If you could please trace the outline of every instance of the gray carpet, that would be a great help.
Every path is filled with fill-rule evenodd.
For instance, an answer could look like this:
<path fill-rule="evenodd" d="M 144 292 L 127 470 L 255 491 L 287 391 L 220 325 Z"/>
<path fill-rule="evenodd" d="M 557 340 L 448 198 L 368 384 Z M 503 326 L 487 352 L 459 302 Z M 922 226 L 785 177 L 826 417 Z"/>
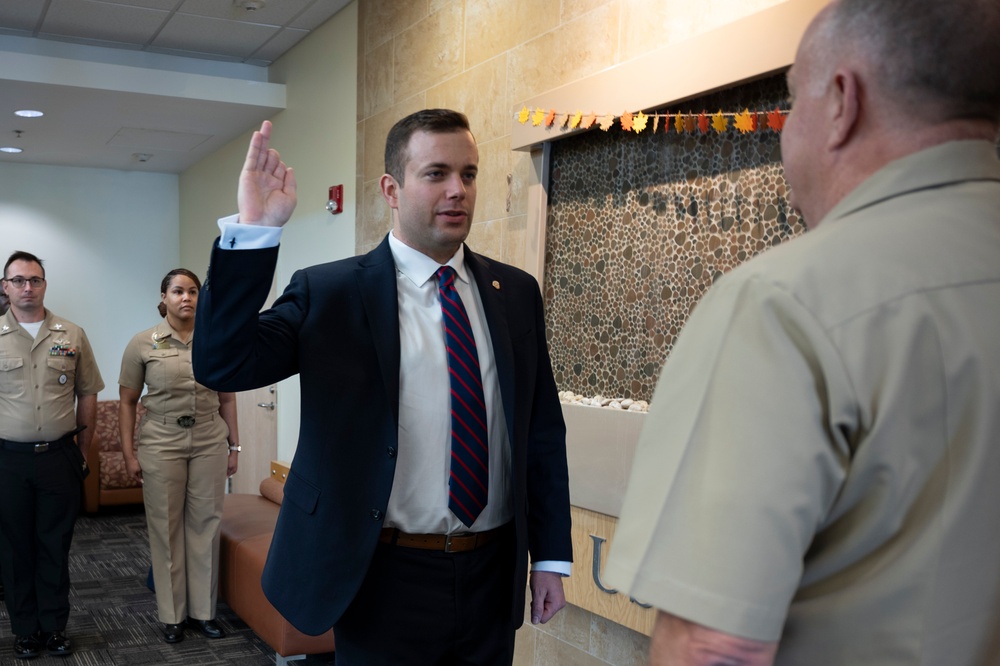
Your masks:
<path fill-rule="evenodd" d="M 154 595 L 146 586 L 149 554 L 144 513 L 140 507 L 108 507 L 95 516 L 81 516 L 76 525 L 70 561 L 71 591 L 71 612 L 67 632 L 74 644 L 74 654 L 63 658 L 43 656 L 30 660 L 15 659 L 6 606 L 0 606 L 0 666 L 29 664 L 72 666 L 135 666 L 155 664 L 238 666 L 275 664 L 274 651 L 223 603 L 219 601 L 217 620 L 227 635 L 223 639 L 209 640 L 189 629 L 182 643 L 168 645 L 162 639 Z M 290 663 L 296 666 L 327 666 L 334 663 L 334 654 L 325 654 Z"/>

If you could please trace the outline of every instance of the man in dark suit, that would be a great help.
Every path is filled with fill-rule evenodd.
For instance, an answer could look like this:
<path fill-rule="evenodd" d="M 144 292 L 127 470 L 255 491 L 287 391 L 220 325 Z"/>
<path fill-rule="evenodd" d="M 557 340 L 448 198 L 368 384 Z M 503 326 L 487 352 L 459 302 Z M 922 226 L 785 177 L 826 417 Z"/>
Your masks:
<path fill-rule="evenodd" d="M 525 272 L 473 253 L 465 245 L 475 208 L 478 149 L 464 114 L 438 109 L 417 112 L 395 124 L 387 139 L 382 193 L 392 211 L 393 231 L 369 254 L 299 270 L 271 309 L 257 315 L 270 286 L 277 253 L 277 231 L 290 217 L 296 202 L 295 175 L 269 146 L 270 122 L 253 135 L 239 185 L 239 223 L 220 221 L 222 235 L 213 249 L 210 273 L 200 299 L 194 351 L 195 377 L 213 390 L 238 391 L 266 385 L 299 373 L 302 405 L 299 439 L 262 582 L 267 597 L 288 620 L 305 633 L 318 634 L 334 626 L 339 664 L 511 664 L 515 631 L 523 622 L 529 552 L 531 557 L 532 623 L 545 622 L 565 605 L 561 577 L 568 574 L 572 555 L 564 426 L 546 346 L 541 297 L 536 281 Z M 465 335 L 468 343 L 458 349 L 453 341 Z"/>

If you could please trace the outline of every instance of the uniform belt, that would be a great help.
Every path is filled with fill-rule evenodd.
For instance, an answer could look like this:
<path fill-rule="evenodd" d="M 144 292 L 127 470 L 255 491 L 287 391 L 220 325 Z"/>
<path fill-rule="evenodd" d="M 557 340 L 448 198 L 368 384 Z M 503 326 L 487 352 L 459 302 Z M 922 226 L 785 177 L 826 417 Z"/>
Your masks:
<path fill-rule="evenodd" d="M 383 528 L 380 533 L 379 542 L 387 544 L 411 548 L 433 550 L 454 553 L 471 551 L 483 546 L 493 540 L 499 535 L 502 528 L 498 528 L 481 532 L 459 535 L 421 534 L 411 534 L 402 532 L 396 528 Z"/>
<path fill-rule="evenodd" d="M 194 426 L 197 421 L 205 422 L 214 420 L 214 414 L 197 417 L 193 415 L 170 416 L 158 414 L 147 410 L 146 418 L 168 425 L 177 425 L 183 428 L 190 428 Z"/>
<path fill-rule="evenodd" d="M 8 451 L 24 453 L 41 453 L 58 450 L 67 446 L 75 444 L 74 437 L 83 428 L 79 428 L 69 433 L 68 433 L 57 439 L 49 441 L 29 442 L 20 442 L 3 439 L 0 439 L 0 447 Z"/>

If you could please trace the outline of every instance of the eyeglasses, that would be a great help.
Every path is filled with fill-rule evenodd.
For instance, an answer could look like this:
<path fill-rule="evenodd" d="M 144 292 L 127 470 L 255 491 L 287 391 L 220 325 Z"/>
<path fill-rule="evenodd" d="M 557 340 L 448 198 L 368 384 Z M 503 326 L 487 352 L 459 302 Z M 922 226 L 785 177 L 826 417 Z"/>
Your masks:
<path fill-rule="evenodd" d="M 40 288 L 45 282 L 45 278 L 37 277 L 25 278 L 21 276 L 16 276 L 12 278 L 6 278 L 3 280 L 18 289 L 23 289 L 29 282 L 32 288 Z"/>

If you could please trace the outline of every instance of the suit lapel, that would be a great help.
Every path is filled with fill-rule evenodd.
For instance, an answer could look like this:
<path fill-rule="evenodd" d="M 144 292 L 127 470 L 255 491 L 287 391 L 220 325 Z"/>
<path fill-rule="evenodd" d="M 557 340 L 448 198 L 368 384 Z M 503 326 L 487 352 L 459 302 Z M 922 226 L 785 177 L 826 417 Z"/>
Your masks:
<path fill-rule="evenodd" d="M 399 406 L 399 381 L 400 353 L 398 303 L 395 264 L 386 238 L 378 247 L 363 257 L 356 272 L 358 286 L 369 323 L 383 381 L 394 420 L 398 426 Z"/>
<path fill-rule="evenodd" d="M 474 253 L 466 245 L 465 250 L 465 263 L 474 277 L 482 301 L 491 339 L 509 437 L 513 446 L 515 431 L 514 426 L 515 416 L 515 384 L 514 353 L 507 318 L 507 305 L 500 276 L 492 271 L 489 260 Z"/>

